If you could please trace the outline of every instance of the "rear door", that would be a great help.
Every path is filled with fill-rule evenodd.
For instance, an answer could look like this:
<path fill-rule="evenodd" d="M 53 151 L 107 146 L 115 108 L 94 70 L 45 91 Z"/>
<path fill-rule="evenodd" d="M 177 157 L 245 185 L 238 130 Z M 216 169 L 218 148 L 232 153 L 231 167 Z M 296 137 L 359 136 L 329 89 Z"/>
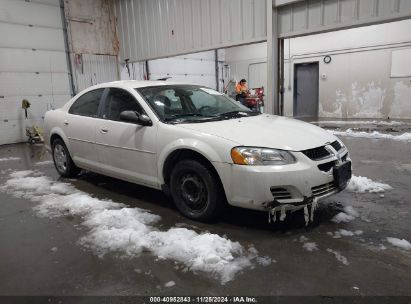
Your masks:
<path fill-rule="evenodd" d="M 78 98 L 71 106 L 63 122 L 64 133 L 68 136 L 70 153 L 75 163 L 80 166 L 92 169 L 98 166 L 98 159 L 95 146 L 95 136 L 99 110 L 102 98 L 104 92 L 104 88 L 87 92 Z"/>
<path fill-rule="evenodd" d="M 137 100 L 130 92 L 119 88 L 110 88 L 104 101 L 102 112 L 102 119 L 98 123 L 96 133 L 96 141 L 101 169 L 109 175 L 142 184 L 153 186 L 158 186 L 156 158 L 157 123 L 153 121 L 153 126 L 143 126 L 132 123 L 120 121 L 120 113 L 123 111 L 135 111 L 139 114 L 146 114 Z"/>

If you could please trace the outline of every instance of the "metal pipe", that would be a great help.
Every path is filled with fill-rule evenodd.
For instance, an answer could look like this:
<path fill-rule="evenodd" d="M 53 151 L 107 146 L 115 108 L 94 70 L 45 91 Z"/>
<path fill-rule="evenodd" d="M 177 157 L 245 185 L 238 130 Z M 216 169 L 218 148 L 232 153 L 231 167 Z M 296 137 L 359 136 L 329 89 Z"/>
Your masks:
<path fill-rule="evenodd" d="M 411 43 L 411 41 L 407 41 L 403 42 L 400 42 L 387 44 L 368 46 L 353 48 L 346 48 L 334 50 L 322 51 L 307 53 L 299 54 L 291 56 L 289 51 L 289 57 L 284 61 L 291 61 L 295 58 L 306 58 L 319 56 L 326 55 L 330 55 L 347 54 L 351 53 L 371 51 L 378 50 L 391 49 L 396 47 L 409 46 Z"/>
<path fill-rule="evenodd" d="M 69 80 L 71 92 L 70 92 L 72 97 L 76 94 L 76 90 L 74 84 L 73 74 L 72 65 L 70 54 L 70 50 L 68 40 L 68 28 L 67 30 L 65 11 L 64 4 L 64 0 L 60 0 L 60 10 L 61 14 L 64 40 L 65 50 L 68 68 Z"/>
<path fill-rule="evenodd" d="M 146 76 L 148 78 L 145 80 L 150 80 L 149 69 L 149 61 L 145 61 Z"/>
<path fill-rule="evenodd" d="M 217 48 L 214 52 L 215 56 L 215 70 L 216 86 L 216 90 L 219 91 L 219 86 L 220 88 L 219 81 L 219 69 L 218 64 L 219 66 L 218 57 L 218 50 Z"/>
<path fill-rule="evenodd" d="M 284 39 L 280 39 L 279 44 L 279 92 L 280 96 L 279 101 L 279 115 L 283 116 L 284 114 L 284 92 L 285 90 L 284 85 L 285 81 L 284 76 Z"/>

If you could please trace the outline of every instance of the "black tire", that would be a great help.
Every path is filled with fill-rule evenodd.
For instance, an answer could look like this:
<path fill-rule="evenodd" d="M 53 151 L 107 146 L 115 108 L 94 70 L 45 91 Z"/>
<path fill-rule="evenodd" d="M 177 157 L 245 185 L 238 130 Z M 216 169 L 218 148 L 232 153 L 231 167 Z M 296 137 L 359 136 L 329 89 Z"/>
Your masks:
<path fill-rule="evenodd" d="M 188 218 L 200 221 L 211 221 L 217 219 L 224 210 L 226 203 L 224 192 L 221 184 L 216 175 L 208 168 L 199 162 L 194 160 L 182 160 L 176 164 L 172 171 L 170 179 L 170 189 L 173 200 L 176 206 L 181 213 Z"/>
<path fill-rule="evenodd" d="M 53 161 L 56 169 L 59 174 L 63 177 L 74 177 L 80 173 L 81 169 L 76 166 L 73 161 L 64 142 L 60 139 L 55 139 L 52 143 L 52 151 Z"/>

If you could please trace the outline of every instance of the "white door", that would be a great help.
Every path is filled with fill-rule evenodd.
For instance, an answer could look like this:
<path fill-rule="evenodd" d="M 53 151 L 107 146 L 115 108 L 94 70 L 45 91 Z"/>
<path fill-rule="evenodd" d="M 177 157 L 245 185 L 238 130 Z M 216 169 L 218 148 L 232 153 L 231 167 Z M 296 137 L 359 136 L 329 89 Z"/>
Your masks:
<path fill-rule="evenodd" d="M 58 108 L 65 104 L 71 97 L 68 68 L 64 40 L 63 25 L 59 0 L 34 1 L 0 0 L 0 131 L 0 145 L 18 142 L 27 141 L 25 127 L 36 125 L 42 127 L 45 112 L 51 108 Z M 27 100 L 31 105 L 28 111 L 27 120 L 21 106 L 23 98 Z"/>
<path fill-rule="evenodd" d="M 152 126 L 143 126 L 132 123 L 124 122 L 120 121 L 120 113 L 123 111 L 135 111 L 140 114 L 144 112 L 142 108 L 134 96 L 130 93 L 122 89 L 116 88 L 111 88 L 106 98 L 105 98 L 102 115 L 103 119 L 98 121 L 96 133 L 96 146 L 98 151 L 100 164 L 101 169 L 109 175 L 131 181 L 152 186 L 159 186 L 158 182 L 156 162 L 156 149 L 157 127 L 156 123 Z"/>
<path fill-rule="evenodd" d="M 95 146 L 96 136 L 96 125 L 101 119 L 98 118 L 99 109 L 104 89 L 99 89 L 90 91 L 80 96 L 71 106 L 63 122 L 64 131 L 69 140 L 69 151 L 74 161 L 77 165 L 91 169 L 98 167 L 98 158 Z"/>

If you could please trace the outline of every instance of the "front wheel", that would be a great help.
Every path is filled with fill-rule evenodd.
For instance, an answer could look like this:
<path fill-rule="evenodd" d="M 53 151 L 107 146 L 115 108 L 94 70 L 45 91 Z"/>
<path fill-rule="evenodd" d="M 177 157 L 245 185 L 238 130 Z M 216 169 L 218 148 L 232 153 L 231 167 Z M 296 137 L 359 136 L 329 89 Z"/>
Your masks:
<path fill-rule="evenodd" d="M 72 160 L 67 148 L 64 143 L 61 139 L 55 139 L 52 144 L 52 154 L 55 167 L 59 174 L 64 177 L 73 177 L 77 175 L 81 170 L 81 169 L 76 166 Z"/>
<path fill-rule="evenodd" d="M 197 161 L 191 160 L 184 160 L 177 163 L 171 174 L 171 180 L 170 184 L 171 194 L 176 206 L 181 213 L 185 216 L 192 219 L 202 221 L 209 221 L 217 218 L 223 210 L 225 205 L 225 199 L 222 187 L 217 177 L 210 169 Z"/>

